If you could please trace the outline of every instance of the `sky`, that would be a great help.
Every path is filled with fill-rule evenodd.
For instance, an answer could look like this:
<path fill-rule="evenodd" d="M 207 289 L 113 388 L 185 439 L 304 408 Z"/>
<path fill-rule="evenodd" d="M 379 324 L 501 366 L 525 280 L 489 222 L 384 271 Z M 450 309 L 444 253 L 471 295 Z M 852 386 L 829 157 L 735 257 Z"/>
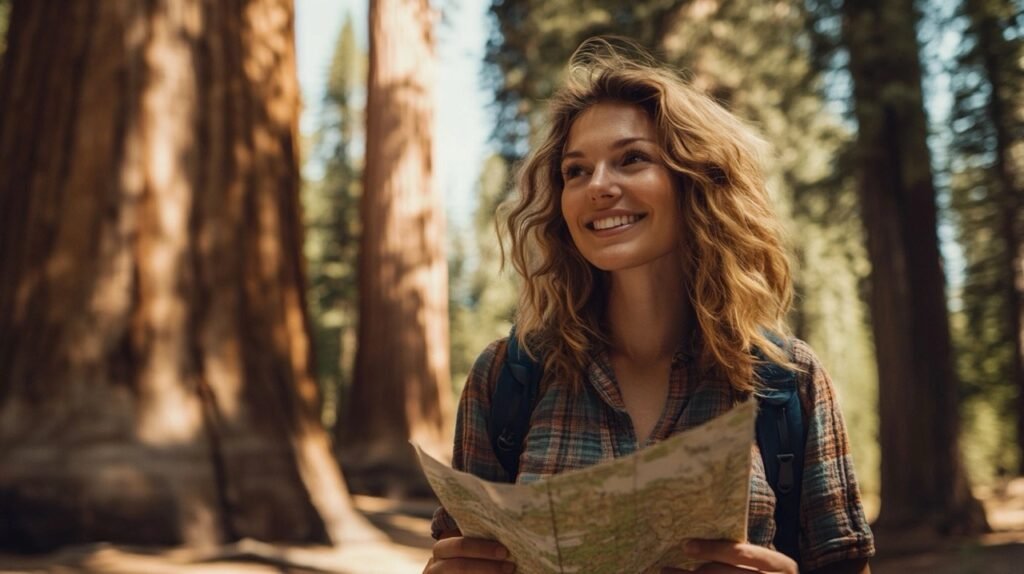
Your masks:
<path fill-rule="evenodd" d="M 444 5 L 446 23 L 437 27 L 436 35 L 438 58 L 435 99 L 435 183 L 444 193 L 449 226 L 468 226 L 475 204 L 475 191 L 480 169 L 489 150 L 487 143 L 492 122 L 487 107 L 492 97 L 483 87 L 481 76 L 482 61 L 487 34 L 487 3 L 483 0 L 447 0 Z M 300 124 L 303 134 L 314 131 L 316 112 L 324 91 L 324 84 L 334 45 L 347 13 L 352 13 L 360 46 L 365 50 L 367 45 L 367 0 L 296 0 L 296 44 L 299 78 L 305 107 Z M 316 169 L 307 169 L 306 173 L 315 173 Z"/>

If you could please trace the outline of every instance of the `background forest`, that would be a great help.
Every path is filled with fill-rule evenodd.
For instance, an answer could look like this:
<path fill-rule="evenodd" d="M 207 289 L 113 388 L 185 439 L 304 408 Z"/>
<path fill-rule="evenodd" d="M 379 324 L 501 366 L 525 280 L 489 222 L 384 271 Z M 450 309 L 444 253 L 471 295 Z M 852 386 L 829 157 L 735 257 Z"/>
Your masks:
<path fill-rule="evenodd" d="M 449 263 L 452 389 L 457 395 L 478 352 L 511 327 L 517 290 L 514 277 L 501 271 L 493 212 L 510 191 L 510 171 L 543 125 L 543 101 L 557 85 L 568 57 L 582 39 L 598 33 L 624 34 L 659 48 L 665 59 L 758 128 L 776 148 L 771 177 L 778 210 L 787 221 L 797 274 L 797 298 L 790 327 L 818 351 L 840 388 L 863 490 L 869 499 L 879 495 L 877 378 L 868 300 L 871 268 L 855 182 L 857 124 L 853 109 L 850 73 L 838 2 L 734 2 L 641 2 L 628 9 L 611 2 L 502 2 L 491 5 L 492 32 L 487 45 L 485 83 L 494 93 L 493 155 L 482 165 L 472 225 L 449 228 Z M 1019 213 L 1020 173 L 1020 4 L 1012 2 L 919 2 L 913 15 L 918 38 L 930 154 L 957 377 L 965 461 L 974 485 L 991 485 L 1018 472 L 1017 439 L 1021 289 L 1013 275 L 1020 265 Z M 358 233 L 361 156 L 356 148 L 365 136 L 360 124 L 365 55 L 358 50 L 351 18 L 339 35 L 324 98 L 326 112 L 313 143 L 327 166 L 323 178 L 304 183 L 308 229 L 306 251 L 311 273 L 311 312 L 317 325 L 318 365 L 325 401 L 324 424 L 345 426 L 343 410 L 352 375 L 358 310 L 355 237 Z"/>
<path fill-rule="evenodd" d="M 518 279 L 502 267 L 493 213 L 511 191 L 514 168 L 545 127 L 544 108 L 577 44 L 595 34 L 617 34 L 637 39 L 765 135 L 775 150 L 768 164 L 771 190 L 792 250 L 797 295 L 789 326 L 816 350 L 838 387 L 862 491 L 881 549 L 931 548 L 1005 527 L 980 502 L 1017 487 L 1024 468 L 1024 6 L 1020 0 L 635 0 L 496 0 L 490 5 L 481 81 L 492 97 L 489 157 L 481 163 L 469 219 L 453 218 L 432 167 L 437 130 L 434 99 L 438 44 L 455 34 L 449 17 L 466 6 L 422 0 L 370 0 L 367 23 L 344 18 L 320 94 L 299 94 L 295 74 L 294 11 L 290 0 L 123 2 L 0 1 L 0 551 L 43 551 L 96 541 L 192 547 L 254 539 L 288 543 L 361 541 L 369 529 L 351 500 L 416 501 L 431 496 L 406 441 L 412 438 L 438 454 L 450 453 L 455 403 L 477 354 L 512 327 Z M 298 134 L 301 101 L 316 112 L 312 132 Z M 159 527 L 147 518 L 170 512 L 179 518 Z"/>

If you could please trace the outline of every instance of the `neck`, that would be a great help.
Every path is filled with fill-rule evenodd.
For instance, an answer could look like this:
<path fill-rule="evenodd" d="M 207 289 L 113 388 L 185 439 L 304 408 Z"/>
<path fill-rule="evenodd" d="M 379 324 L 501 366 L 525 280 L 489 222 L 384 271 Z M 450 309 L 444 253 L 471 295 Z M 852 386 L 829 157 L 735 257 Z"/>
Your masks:
<path fill-rule="evenodd" d="M 610 328 L 612 352 L 625 358 L 646 363 L 670 359 L 678 344 L 690 333 L 693 320 L 691 304 L 684 292 L 684 280 L 681 268 L 674 257 L 664 257 L 648 265 L 611 273 L 611 279 L 607 315 Z"/>

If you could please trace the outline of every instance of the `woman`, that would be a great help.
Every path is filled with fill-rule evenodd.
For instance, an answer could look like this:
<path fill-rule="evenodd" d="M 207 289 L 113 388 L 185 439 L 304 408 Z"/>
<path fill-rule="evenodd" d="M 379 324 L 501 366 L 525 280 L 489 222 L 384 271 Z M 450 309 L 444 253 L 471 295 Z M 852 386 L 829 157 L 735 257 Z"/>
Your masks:
<path fill-rule="evenodd" d="M 763 144 L 750 128 L 627 41 L 597 38 L 586 41 L 572 58 L 567 84 L 551 99 L 551 131 L 523 164 L 507 214 L 511 261 L 524 280 L 517 316 L 517 339 L 543 361 L 545 373 L 516 476 L 508 477 L 491 450 L 487 420 L 506 341 L 495 342 L 477 359 L 461 398 L 452 466 L 489 480 L 527 482 L 622 455 L 709 420 L 749 397 L 757 388 L 755 348 L 765 359 L 796 371 L 807 434 L 801 495 L 799 562 L 772 548 L 775 500 L 759 456 L 754 456 L 747 542 L 697 541 L 686 549 L 696 558 L 710 561 L 701 572 L 868 572 L 867 559 L 875 553 L 851 466 L 845 429 L 829 378 L 806 343 L 787 338 L 783 321 L 791 301 L 790 275 L 777 219 L 771 208 L 760 164 Z M 507 550 L 496 542 L 462 537 L 454 523 L 441 508 L 433 520 L 436 545 L 426 572 L 512 572 Z M 789 340 L 785 350 L 772 342 Z"/>

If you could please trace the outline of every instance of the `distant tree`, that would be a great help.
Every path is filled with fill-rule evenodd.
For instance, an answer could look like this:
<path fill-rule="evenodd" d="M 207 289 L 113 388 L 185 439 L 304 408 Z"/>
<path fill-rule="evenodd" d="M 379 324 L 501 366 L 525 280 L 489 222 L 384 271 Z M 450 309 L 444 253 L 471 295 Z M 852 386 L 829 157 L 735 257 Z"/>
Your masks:
<path fill-rule="evenodd" d="M 351 15 L 347 15 L 336 42 L 329 70 L 317 131 L 314 137 L 313 156 L 324 167 L 320 179 L 305 182 L 303 201 L 306 225 L 305 251 L 309 270 L 309 302 L 318 380 L 325 400 L 323 421 L 338 430 L 337 421 L 344 418 L 345 396 L 351 382 L 355 351 L 357 316 L 357 261 L 360 227 L 358 208 L 361 184 L 361 166 L 355 158 L 357 141 L 362 137 L 362 103 L 360 96 L 365 87 L 365 54 L 358 49 Z"/>
<path fill-rule="evenodd" d="M 434 16 L 428 0 L 372 0 L 369 7 L 370 44 L 367 95 L 366 156 L 361 204 L 362 226 L 359 269 L 359 335 L 355 371 L 346 419 L 342 451 L 353 490 L 381 492 L 430 492 L 408 443 L 410 438 L 439 454 L 450 452 L 451 405 L 444 214 L 439 195 L 432 185 L 434 47 L 433 36 Z"/>
<path fill-rule="evenodd" d="M 958 447 L 959 416 L 957 406 L 958 382 L 953 363 L 943 270 L 938 246 L 936 205 L 921 86 L 922 77 L 916 35 L 916 17 L 912 0 L 862 0 L 843 3 L 843 37 L 849 53 L 849 68 L 853 81 L 853 105 L 858 125 L 856 160 L 860 200 L 872 269 L 870 305 L 878 361 L 879 383 L 882 507 L 876 527 L 884 531 L 918 531 L 924 534 L 972 533 L 987 529 L 984 510 L 971 494 Z"/>
<path fill-rule="evenodd" d="M 299 99 L 295 68 L 292 3 L 288 0 L 159 3 L 34 0 L 13 4 L 7 57 L 0 83 L 0 454 L 0 546 L 28 550 L 99 540 L 138 544 L 207 544 L 247 537 L 295 541 L 340 541 L 363 521 L 353 510 L 326 435 L 319 423 L 304 297 L 298 198 L 297 123 Z"/>
<path fill-rule="evenodd" d="M 994 467 L 1024 473 L 1024 363 L 1024 183 L 1024 69 L 1020 66 L 1024 55 L 1024 27 L 1017 22 L 1019 7 L 1011 0 L 966 0 L 962 6 L 962 20 L 967 24 L 953 79 L 956 96 L 953 115 L 952 201 L 959 226 L 959 238 L 967 264 L 962 296 L 964 317 L 961 350 L 962 373 L 970 393 L 988 398 L 1004 420 L 1016 423 L 1016 468 L 1006 448 L 999 449 L 999 459 L 991 462 Z"/>

